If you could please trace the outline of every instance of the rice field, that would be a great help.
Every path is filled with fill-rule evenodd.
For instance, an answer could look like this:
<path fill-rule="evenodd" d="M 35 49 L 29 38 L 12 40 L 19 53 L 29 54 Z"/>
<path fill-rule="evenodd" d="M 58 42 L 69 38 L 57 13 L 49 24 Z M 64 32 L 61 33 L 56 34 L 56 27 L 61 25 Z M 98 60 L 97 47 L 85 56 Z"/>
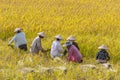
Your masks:
<path fill-rule="evenodd" d="M 120 1 L 118 0 L 0 0 L 0 80 L 120 80 L 120 26 Z M 29 51 L 25 52 L 14 49 L 10 48 L 12 47 L 7 46 L 9 41 L 12 37 L 14 34 L 14 29 L 17 27 L 21 27 L 26 34 L 27 39 L 28 43 L 28 47 L 29 49 L 32 42 L 32 41 L 37 35 L 38 32 L 44 31 L 46 35 L 45 40 L 44 38 L 42 42 L 45 49 L 50 49 L 53 40 L 55 35 L 60 34 L 62 35 L 63 39 L 61 43 L 62 44 L 66 43 L 66 38 L 70 35 L 72 35 L 76 37 L 76 42 L 78 42 L 80 48 L 80 52 L 81 52 L 84 58 L 84 62 L 81 64 L 71 63 L 67 64 L 63 64 L 63 63 L 59 61 L 55 61 L 50 58 L 49 52 L 46 53 L 48 54 L 39 53 L 39 55 L 32 56 Z M 97 66 L 101 66 L 95 63 L 95 57 L 98 50 L 98 47 L 102 44 L 103 44 L 107 45 L 109 49 L 108 50 L 109 53 L 111 58 L 110 62 L 112 65 L 116 70 L 116 72 L 112 72 L 106 69 L 101 69 L 103 68 L 98 69 L 90 70 L 84 72 L 80 67 L 81 65 L 88 64 L 93 64 Z M 61 73 L 61 71 L 56 71 L 51 73 L 47 72 L 43 73 L 37 72 L 21 73 L 21 69 L 25 67 L 30 67 L 39 70 L 39 66 L 49 67 L 53 67 L 64 66 L 67 68 L 67 73 Z M 67 55 L 61 58 L 66 63 Z"/>

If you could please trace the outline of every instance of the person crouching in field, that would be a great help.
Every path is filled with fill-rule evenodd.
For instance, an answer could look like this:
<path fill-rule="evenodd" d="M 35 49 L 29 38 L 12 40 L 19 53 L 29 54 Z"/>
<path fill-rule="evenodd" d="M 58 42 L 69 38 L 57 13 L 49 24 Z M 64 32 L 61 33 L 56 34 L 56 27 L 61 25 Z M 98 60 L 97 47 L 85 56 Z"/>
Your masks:
<path fill-rule="evenodd" d="M 108 63 L 106 62 L 110 60 L 110 58 L 108 52 L 105 50 L 109 49 L 104 45 L 101 46 L 97 48 L 101 50 L 97 53 L 96 57 L 96 61 L 99 63 Z"/>
<path fill-rule="evenodd" d="M 50 53 L 52 58 L 59 57 L 63 56 L 62 55 L 61 53 L 63 53 L 63 49 L 60 43 L 60 42 L 62 39 L 61 35 L 57 35 L 56 37 L 55 35 L 55 41 L 53 41 L 51 48 L 51 52 Z"/>
<path fill-rule="evenodd" d="M 67 40 L 67 41 L 72 42 L 73 46 L 74 45 L 79 51 L 80 49 L 77 42 L 74 41 L 76 40 L 74 36 L 73 37 L 72 35 L 68 37 Z M 66 55 L 67 51 L 65 48 L 64 55 Z"/>
<path fill-rule="evenodd" d="M 79 51 L 72 43 L 73 42 L 66 42 L 66 44 L 62 46 L 66 46 L 68 51 L 68 62 L 72 61 L 73 62 L 81 63 L 83 60 L 82 59 L 82 55 Z"/>
<path fill-rule="evenodd" d="M 44 32 L 40 32 L 39 34 L 38 32 L 38 36 L 33 40 L 30 50 L 30 52 L 33 54 L 38 54 L 39 52 L 40 51 L 44 53 L 45 52 L 47 51 L 42 47 L 41 38 L 42 40 L 45 36 Z"/>
<path fill-rule="evenodd" d="M 27 51 L 27 43 L 25 35 L 24 31 L 23 33 L 21 28 L 17 28 L 13 31 L 16 33 L 9 43 L 8 42 L 8 46 L 10 46 L 12 42 L 15 42 L 15 48 L 18 48 L 22 50 Z"/>

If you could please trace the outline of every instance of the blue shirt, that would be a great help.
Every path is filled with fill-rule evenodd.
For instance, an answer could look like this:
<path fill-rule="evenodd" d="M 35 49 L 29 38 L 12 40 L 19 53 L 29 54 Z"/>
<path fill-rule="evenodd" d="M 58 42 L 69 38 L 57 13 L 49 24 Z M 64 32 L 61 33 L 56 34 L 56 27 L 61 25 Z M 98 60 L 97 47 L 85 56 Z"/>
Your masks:
<path fill-rule="evenodd" d="M 9 43 L 10 44 L 13 42 L 15 42 L 15 48 L 18 48 L 20 45 L 27 44 L 26 37 L 25 38 L 25 33 L 23 32 L 19 32 L 21 33 L 18 33 L 13 37 Z"/>

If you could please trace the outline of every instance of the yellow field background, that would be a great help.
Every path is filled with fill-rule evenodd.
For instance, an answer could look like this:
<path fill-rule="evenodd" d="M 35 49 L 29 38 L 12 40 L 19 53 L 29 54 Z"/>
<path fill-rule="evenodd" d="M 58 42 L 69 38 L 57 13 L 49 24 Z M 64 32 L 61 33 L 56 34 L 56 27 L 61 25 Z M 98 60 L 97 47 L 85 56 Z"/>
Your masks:
<path fill-rule="evenodd" d="M 120 1 L 118 0 L 0 0 L 0 69 L 4 69 L 0 72 L 0 79 L 3 80 L 120 80 L 120 66 L 120 59 L 120 6 Z M 113 73 L 102 71 L 94 70 L 96 71 L 90 71 L 86 73 L 82 73 L 80 69 L 79 68 L 79 64 L 72 64 L 64 65 L 69 69 L 68 74 L 64 75 L 57 72 L 52 74 L 44 73 L 46 74 L 34 73 L 22 74 L 18 72 L 17 71 L 22 67 L 17 63 L 23 61 L 25 67 L 31 67 L 35 68 L 37 66 L 35 65 L 40 65 L 40 64 L 48 67 L 51 66 L 58 66 L 63 65 L 62 63 L 58 62 L 53 62 L 50 57 L 48 51 L 47 57 L 41 53 L 39 53 L 43 55 L 35 56 L 30 56 L 29 51 L 27 52 L 21 52 L 17 50 L 15 50 L 7 46 L 8 41 L 11 39 L 14 34 L 14 29 L 17 27 L 21 27 L 26 34 L 26 35 L 28 42 L 28 48 L 29 48 L 32 42 L 32 40 L 36 37 L 38 32 L 44 31 L 46 35 L 45 39 L 43 41 L 43 47 L 47 49 L 50 49 L 53 40 L 55 35 L 60 34 L 63 36 L 62 44 L 65 43 L 66 39 L 69 35 L 71 35 L 75 36 L 80 48 L 80 52 L 83 54 L 84 58 L 84 63 L 90 63 L 95 64 L 95 57 L 98 50 L 97 48 L 101 45 L 103 44 L 107 45 L 109 49 L 108 51 L 110 55 L 111 58 L 110 63 L 112 63 L 118 71 L 119 72 Z M 32 58 L 33 60 L 31 63 L 28 58 Z M 62 59 L 66 62 L 66 56 Z"/>

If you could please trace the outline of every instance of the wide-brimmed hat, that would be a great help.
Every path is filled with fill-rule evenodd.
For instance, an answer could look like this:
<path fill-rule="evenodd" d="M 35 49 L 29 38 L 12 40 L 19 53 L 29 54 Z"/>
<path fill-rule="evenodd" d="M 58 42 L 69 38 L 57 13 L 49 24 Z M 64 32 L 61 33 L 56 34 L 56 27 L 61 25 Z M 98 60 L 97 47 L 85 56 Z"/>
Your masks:
<path fill-rule="evenodd" d="M 55 37 L 56 39 L 60 39 L 61 41 L 62 37 L 61 35 L 56 35 Z"/>
<path fill-rule="evenodd" d="M 99 46 L 98 49 L 103 49 L 107 50 L 108 49 L 106 45 L 102 44 L 104 45 Z"/>
<path fill-rule="evenodd" d="M 36 34 L 39 34 L 37 35 L 44 37 L 45 35 L 45 33 L 44 32 L 40 32 Z"/>
<path fill-rule="evenodd" d="M 75 37 L 71 35 L 72 36 L 70 36 L 66 39 L 69 40 L 74 41 L 75 39 Z"/>
<path fill-rule="evenodd" d="M 72 45 L 72 42 L 69 41 L 67 42 L 62 46 L 67 46 L 65 47 Z"/>
<path fill-rule="evenodd" d="M 21 31 L 23 29 L 21 28 L 17 28 L 13 31 L 16 32 Z"/>

